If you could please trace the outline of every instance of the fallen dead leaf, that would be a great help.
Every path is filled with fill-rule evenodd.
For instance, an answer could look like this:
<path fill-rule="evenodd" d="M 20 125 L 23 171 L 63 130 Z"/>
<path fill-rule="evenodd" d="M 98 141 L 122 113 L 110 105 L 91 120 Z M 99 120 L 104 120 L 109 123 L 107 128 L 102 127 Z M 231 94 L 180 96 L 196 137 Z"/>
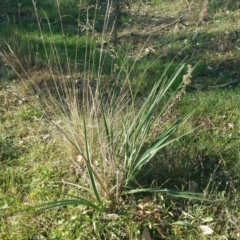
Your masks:
<path fill-rule="evenodd" d="M 206 225 L 200 225 L 199 227 L 204 235 L 211 235 L 213 232 L 213 230 L 209 227 Z"/>

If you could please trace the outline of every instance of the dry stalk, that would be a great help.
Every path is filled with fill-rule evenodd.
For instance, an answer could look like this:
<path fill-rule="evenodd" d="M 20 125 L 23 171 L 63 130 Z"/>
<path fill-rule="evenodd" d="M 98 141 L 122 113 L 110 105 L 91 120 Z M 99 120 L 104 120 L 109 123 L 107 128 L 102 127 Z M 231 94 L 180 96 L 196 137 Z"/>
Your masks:
<path fill-rule="evenodd" d="M 198 24 L 201 24 L 206 19 L 208 12 L 208 6 L 209 0 L 204 0 L 202 8 L 200 12 L 198 20 Z"/>
<path fill-rule="evenodd" d="M 170 103 L 166 110 L 164 114 L 160 116 L 160 117 L 156 122 L 155 124 L 159 125 L 159 123 L 164 122 L 166 122 L 166 120 L 170 119 L 172 109 L 175 105 L 181 98 L 186 92 L 186 87 L 191 83 L 192 73 L 193 69 L 191 65 L 187 65 L 187 72 L 184 76 L 183 74 L 182 82 L 182 86 L 178 93 L 176 95 L 172 100 L 171 105 Z"/>

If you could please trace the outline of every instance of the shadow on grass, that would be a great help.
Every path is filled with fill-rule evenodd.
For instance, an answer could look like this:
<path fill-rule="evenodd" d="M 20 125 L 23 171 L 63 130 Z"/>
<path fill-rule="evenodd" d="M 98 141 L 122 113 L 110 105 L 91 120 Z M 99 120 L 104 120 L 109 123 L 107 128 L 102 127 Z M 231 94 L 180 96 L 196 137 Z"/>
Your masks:
<path fill-rule="evenodd" d="M 193 154 L 189 154 L 186 152 L 173 151 L 175 152 L 162 152 L 158 154 L 158 156 L 147 164 L 137 178 L 137 184 L 142 187 L 151 186 L 161 188 L 177 189 L 178 190 L 202 192 L 206 191 L 209 193 L 213 192 L 218 193 L 216 192 L 234 193 L 239 187 L 240 182 L 239 179 L 238 174 L 228 170 L 233 168 L 229 162 L 226 166 L 224 161 L 220 161 L 220 156 L 216 153 L 208 154 L 207 150 L 203 149 Z M 229 156 L 223 156 L 227 158 Z"/>
<path fill-rule="evenodd" d="M 55 2 L 43 1 L 37 3 L 37 7 L 44 40 L 44 45 L 39 34 L 37 19 L 34 12 L 34 8 L 32 3 L 28 1 L 24 1 L 20 4 L 16 4 L 15 1 L 4 0 L 5 7 L 1 8 L 0 13 L 8 15 L 9 22 L 1 23 L 2 27 L 1 30 L 3 38 L 12 48 L 26 69 L 36 67 L 41 69 L 47 66 L 50 61 L 54 68 L 59 69 L 66 69 L 68 62 L 72 62 L 76 71 L 85 71 L 86 52 L 88 52 L 88 70 L 92 71 L 96 74 L 98 70 L 100 58 L 100 52 L 91 50 L 101 47 L 97 39 L 88 40 L 85 36 L 85 31 L 81 32 L 78 23 L 86 25 L 87 17 L 93 27 L 93 21 L 94 25 L 101 32 L 103 26 L 106 3 L 97 10 L 96 15 L 94 6 L 83 5 L 81 9 L 77 7 L 79 1 L 72 1 L 69 3 L 62 1 L 59 3 L 61 19 Z M 235 28 L 226 33 L 220 29 L 215 32 L 200 31 L 196 40 L 192 41 L 193 33 L 187 29 L 176 34 L 164 28 L 163 30 L 152 34 L 149 43 L 154 46 L 155 54 L 150 54 L 136 62 L 133 60 L 129 60 L 129 66 L 135 64 L 131 77 L 133 80 L 133 86 L 138 85 L 137 81 L 141 74 L 149 63 L 153 62 L 146 72 L 146 81 L 141 83 L 141 93 L 147 92 L 152 87 L 154 83 L 162 74 L 168 62 L 174 60 L 172 69 L 175 69 L 180 62 L 185 61 L 192 65 L 199 63 L 193 74 L 193 81 L 198 82 L 206 81 L 207 84 L 212 85 L 226 82 L 238 76 L 236 69 L 239 64 L 239 57 L 233 52 L 236 52 L 235 47 L 239 42 Z M 127 43 L 130 47 L 125 51 L 134 52 L 139 52 L 140 48 L 144 47 L 149 36 L 144 29 L 139 28 L 137 33 L 127 35 L 118 42 L 119 46 L 119 51 L 126 48 Z M 106 56 L 102 66 L 102 75 L 111 75 L 114 63 L 118 68 L 122 68 L 121 64 L 126 56 L 126 52 L 118 55 L 119 60 L 113 60 L 110 56 Z M 150 20 L 146 17 L 135 16 L 132 28 L 136 24 L 140 26 Z M 149 25 L 156 24 L 167 24 L 176 19 L 161 17 L 158 22 L 149 23 Z M 123 10 L 122 17 L 122 22 L 119 28 L 118 33 L 124 30 L 125 18 L 131 14 Z M 64 31 L 64 35 L 62 34 L 61 23 L 62 21 Z M 51 32 L 49 28 L 48 21 L 50 22 Z M 226 55 L 224 59 L 219 56 Z M 112 43 L 108 43 L 110 49 Z M 4 50 L 7 46 L 2 46 Z M 218 7 L 222 7 L 221 3 Z M 211 78 L 211 82 L 207 79 Z"/>
<path fill-rule="evenodd" d="M 20 147 L 17 146 L 16 141 L 13 136 L 10 135 L 6 133 L 2 132 L 2 133 L 0 136 L 0 161 L 7 162 L 10 160 L 12 160 L 17 159 L 20 155 L 21 151 Z"/>

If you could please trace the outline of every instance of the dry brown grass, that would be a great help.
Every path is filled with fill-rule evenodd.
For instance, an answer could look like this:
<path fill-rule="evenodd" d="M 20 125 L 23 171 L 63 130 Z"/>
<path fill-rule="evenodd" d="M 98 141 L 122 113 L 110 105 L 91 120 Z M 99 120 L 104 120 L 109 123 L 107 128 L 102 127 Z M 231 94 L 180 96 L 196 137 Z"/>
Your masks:
<path fill-rule="evenodd" d="M 208 15 L 208 8 L 209 0 L 204 0 L 201 10 L 198 17 L 198 24 L 199 24 L 203 23 L 206 19 Z"/>

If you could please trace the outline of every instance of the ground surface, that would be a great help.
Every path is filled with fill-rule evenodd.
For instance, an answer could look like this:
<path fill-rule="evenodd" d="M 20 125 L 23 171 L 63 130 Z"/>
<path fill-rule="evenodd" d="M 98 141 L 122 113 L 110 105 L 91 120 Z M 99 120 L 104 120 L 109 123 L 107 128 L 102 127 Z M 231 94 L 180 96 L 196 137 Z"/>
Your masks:
<path fill-rule="evenodd" d="M 42 212 L 25 211 L 30 206 L 34 206 L 59 199 L 65 199 L 66 194 L 75 195 L 87 194 L 81 187 L 81 167 L 76 167 L 77 159 L 54 126 L 49 124 L 49 119 L 39 109 L 39 97 L 37 93 L 25 89 L 20 79 L 30 78 L 40 83 L 51 78 L 47 67 L 49 58 L 53 64 L 57 73 L 61 64 L 61 76 L 67 77 L 68 71 L 65 51 L 62 50 L 67 46 L 70 59 L 77 59 L 73 72 L 78 78 L 85 77 L 84 68 L 85 38 L 87 30 L 94 47 L 101 48 L 101 41 L 106 4 L 99 5 L 96 17 L 94 17 L 95 7 L 84 3 L 78 8 L 76 1 L 59 1 L 65 36 L 62 36 L 59 14 L 55 11 L 56 3 L 45 1 L 37 3 L 47 49 L 54 41 L 60 60 L 56 59 L 54 54 L 46 56 L 40 37 L 37 20 L 32 5 L 27 1 L 17 4 L 13 1 L 4 0 L 0 7 L 0 45 L 1 51 L 0 76 L 0 239 L 165 239 L 207 239 L 200 226 L 207 226 L 214 231 L 209 235 L 209 239 L 238 239 L 240 235 L 240 200 L 239 196 L 240 184 L 240 144 L 239 140 L 240 128 L 240 106 L 238 81 L 240 77 L 240 16 L 239 1 L 210 1 L 206 9 L 203 3 L 196 1 L 144 1 L 141 3 L 121 4 L 115 35 L 110 33 L 115 11 L 111 14 L 108 32 L 104 37 L 104 48 L 107 52 L 102 79 L 109 79 L 112 85 L 112 74 L 124 59 L 129 59 L 129 65 L 135 62 L 135 67 L 128 76 L 142 99 L 163 72 L 169 62 L 174 61 L 169 73 L 181 62 L 195 66 L 189 89 L 171 111 L 170 122 L 189 110 L 194 104 L 199 105 L 191 118 L 180 132 L 198 127 L 194 132 L 161 151 L 148 166 L 149 172 L 143 172 L 139 180 L 143 186 L 166 187 L 183 190 L 192 190 L 205 193 L 208 197 L 219 201 L 212 203 L 184 200 L 163 195 L 143 195 L 121 199 L 118 207 L 112 207 L 107 210 L 105 215 L 100 215 L 89 209 L 77 206 Z M 45 17 L 46 12 L 52 29 L 51 35 Z M 146 66 L 150 66 L 144 75 L 144 79 L 140 78 Z M 97 75 L 94 67 L 91 66 L 93 78 Z M 118 218 L 112 220 L 109 214 L 115 213 Z M 76 58 L 76 40 L 78 45 Z M 151 237 L 147 233 L 148 226 Z M 81 73 L 77 76 L 76 69 Z M 218 87 L 226 83 L 224 87 Z"/>

